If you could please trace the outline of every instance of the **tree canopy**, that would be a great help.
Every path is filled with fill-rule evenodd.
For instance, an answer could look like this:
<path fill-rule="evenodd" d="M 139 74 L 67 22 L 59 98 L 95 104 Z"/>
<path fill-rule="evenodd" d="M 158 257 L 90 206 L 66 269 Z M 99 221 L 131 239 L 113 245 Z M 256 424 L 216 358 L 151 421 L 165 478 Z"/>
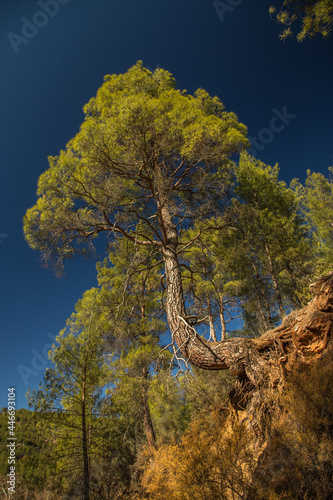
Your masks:
<path fill-rule="evenodd" d="M 139 62 L 124 75 L 109 75 L 95 97 L 84 107 L 85 119 L 78 133 L 57 156 L 49 158 L 49 169 L 39 178 L 36 205 L 27 211 L 24 221 L 24 233 L 30 246 L 41 251 L 44 259 L 57 264 L 76 253 L 85 251 L 100 232 L 107 232 L 108 236 L 122 235 L 138 244 L 159 248 L 168 243 L 166 209 L 173 220 L 177 220 L 177 229 L 189 224 L 192 219 L 205 216 L 220 208 L 230 175 L 231 156 L 247 146 L 246 127 L 239 123 L 235 115 L 225 111 L 223 105 L 217 97 L 210 97 L 206 91 L 198 89 L 193 96 L 177 89 L 172 74 L 158 68 L 153 74 Z"/>

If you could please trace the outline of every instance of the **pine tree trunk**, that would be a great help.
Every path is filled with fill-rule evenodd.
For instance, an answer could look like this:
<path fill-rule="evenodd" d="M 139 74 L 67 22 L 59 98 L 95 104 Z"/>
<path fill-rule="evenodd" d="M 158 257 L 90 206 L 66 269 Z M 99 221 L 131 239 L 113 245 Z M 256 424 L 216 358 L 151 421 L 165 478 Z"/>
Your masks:
<path fill-rule="evenodd" d="M 90 484 L 89 469 L 88 448 L 87 435 L 86 412 L 85 389 L 85 383 L 83 380 L 83 388 L 81 406 L 81 414 L 82 436 L 82 441 L 83 463 L 84 489 L 84 500 L 90 500 Z"/>
<path fill-rule="evenodd" d="M 251 259 L 252 267 L 253 267 L 256 279 L 257 284 L 259 288 L 261 294 L 261 298 L 264 304 L 264 308 L 267 315 L 263 314 L 264 317 L 268 319 L 265 320 L 266 325 L 266 328 L 269 328 L 273 326 L 270 309 L 268 303 L 266 294 L 261 282 L 259 273 L 255 264 L 252 258 Z"/>
<path fill-rule="evenodd" d="M 147 386 L 147 381 L 148 375 L 147 368 L 144 366 L 142 369 L 142 376 L 143 380 L 142 389 L 142 398 L 141 396 L 144 425 L 144 428 L 147 441 L 149 448 L 153 449 L 156 448 L 156 438 L 151 417 L 148 401 Z"/>
<path fill-rule="evenodd" d="M 224 315 L 223 294 L 219 294 L 219 312 L 221 328 L 221 341 L 227 340 L 226 339 L 226 321 Z"/>
<path fill-rule="evenodd" d="M 266 255 L 269 263 L 270 271 L 276 295 L 277 302 L 279 307 L 281 320 L 283 318 L 285 313 L 284 310 L 283 303 L 280 291 L 278 284 L 275 268 L 271 255 L 270 250 L 267 239 L 265 238 L 264 237 Z"/>
<path fill-rule="evenodd" d="M 267 318 L 266 318 L 260 302 L 260 298 L 257 293 L 256 296 L 256 301 L 260 317 L 261 321 L 261 325 L 259 322 L 259 327 L 262 332 L 268 329 L 269 328 L 267 324 Z M 272 325 L 268 325 L 271 327 L 272 327 Z"/>
<path fill-rule="evenodd" d="M 211 302 L 210 298 L 207 294 L 208 317 L 209 319 L 210 336 L 210 340 L 211 339 L 216 342 L 217 340 L 215 328 L 214 323 L 214 318 L 213 318 Z"/>

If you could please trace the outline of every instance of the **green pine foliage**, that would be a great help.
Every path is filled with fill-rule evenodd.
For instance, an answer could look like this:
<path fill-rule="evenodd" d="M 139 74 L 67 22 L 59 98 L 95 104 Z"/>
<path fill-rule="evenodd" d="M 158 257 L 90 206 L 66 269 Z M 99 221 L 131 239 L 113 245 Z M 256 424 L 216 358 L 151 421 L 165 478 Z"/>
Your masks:
<path fill-rule="evenodd" d="M 274 5 L 269 8 L 270 15 L 276 19 L 276 21 L 285 27 L 279 37 L 283 40 L 293 35 L 292 27 L 296 26 L 298 31 L 297 36 L 297 40 L 301 42 L 308 38 L 312 38 L 317 34 L 321 34 L 323 38 L 327 38 L 331 32 L 333 24 L 333 4 L 332 0 L 284 0 L 279 10 Z"/>
<path fill-rule="evenodd" d="M 332 271 L 333 251 L 333 193 L 332 168 L 330 166 L 328 178 L 321 173 L 312 172 L 308 169 L 305 185 L 303 185 L 297 180 L 293 181 L 292 186 L 298 198 L 301 212 L 303 217 L 306 222 L 311 238 L 311 247 L 314 255 L 312 276 L 318 277 L 323 274 L 327 274 Z"/>

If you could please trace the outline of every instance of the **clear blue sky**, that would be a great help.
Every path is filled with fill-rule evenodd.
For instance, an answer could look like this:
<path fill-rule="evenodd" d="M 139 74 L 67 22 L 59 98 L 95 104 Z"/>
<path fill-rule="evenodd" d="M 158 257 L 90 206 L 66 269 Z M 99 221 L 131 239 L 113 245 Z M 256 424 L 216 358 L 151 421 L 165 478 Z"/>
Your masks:
<path fill-rule="evenodd" d="M 26 407 L 25 394 L 29 386 L 35 388 L 42 379 L 45 366 L 43 356 L 50 347 L 51 338 L 59 333 L 83 292 L 96 284 L 95 262 L 77 259 L 66 266 L 67 276 L 59 281 L 50 271 L 40 267 L 38 254 L 29 249 L 23 238 L 22 218 L 26 210 L 35 203 L 38 176 L 47 168 L 47 156 L 57 154 L 76 133 L 83 119 L 82 107 L 96 92 L 106 74 L 124 72 L 140 58 L 150 70 L 159 66 L 170 71 L 175 77 L 179 87 L 192 92 L 200 86 L 221 98 L 228 111 L 234 111 L 249 130 L 249 135 L 255 139 L 257 157 L 270 164 L 280 163 L 281 178 L 289 182 L 294 176 L 304 180 L 307 169 L 327 173 L 327 168 L 333 164 L 332 118 L 333 100 L 333 39 L 326 41 L 319 39 L 301 44 L 292 39 L 284 44 L 278 38 L 280 27 L 271 21 L 268 14 L 268 6 L 275 0 L 243 1 L 226 12 L 222 22 L 210 0 L 49 0 L 2 0 L 0 8 L 0 55 L 1 59 L 0 102 L 1 177 L 0 214 L 1 368 L 0 407 L 7 405 L 7 388 L 16 386 L 18 407 Z"/>

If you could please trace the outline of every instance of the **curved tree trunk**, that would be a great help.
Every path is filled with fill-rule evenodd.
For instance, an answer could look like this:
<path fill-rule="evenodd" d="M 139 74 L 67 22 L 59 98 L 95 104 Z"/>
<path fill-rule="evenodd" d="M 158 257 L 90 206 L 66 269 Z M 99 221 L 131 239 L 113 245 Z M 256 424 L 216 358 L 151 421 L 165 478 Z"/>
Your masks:
<path fill-rule="evenodd" d="M 182 286 L 181 273 L 176 251 L 176 247 L 168 246 L 162 250 L 165 266 L 167 295 L 166 302 L 166 310 L 168 322 L 173 338 L 184 357 L 191 363 L 197 367 L 212 370 L 218 370 L 231 368 L 234 373 L 240 373 L 244 371 L 250 360 L 252 365 L 260 365 L 260 357 L 254 345 L 252 340 L 243 338 L 233 339 L 229 339 L 218 342 L 214 342 L 208 341 L 198 334 L 195 329 L 188 321 L 185 308 Z M 249 368 L 250 375 L 250 379 L 253 383 L 257 381 L 257 376 Z"/>
<path fill-rule="evenodd" d="M 211 370 L 231 369 L 233 374 L 246 379 L 256 388 L 267 375 L 268 367 L 272 378 L 274 370 L 278 380 L 284 369 L 288 370 L 296 357 L 305 359 L 310 353 L 317 354 L 322 353 L 327 344 L 333 322 L 333 273 L 321 279 L 311 288 L 316 297 L 304 308 L 287 316 L 280 327 L 270 330 L 260 337 L 255 339 L 237 338 L 216 342 L 209 342 L 198 334 L 186 315 L 182 286 L 181 273 L 175 245 L 168 244 L 162 251 L 165 264 L 166 282 L 167 290 L 166 309 L 169 326 L 174 340 L 177 344 L 180 351 L 187 361 L 200 368 Z"/>
<path fill-rule="evenodd" d="M 165 266 L 166 286 L 166 310 L 168 323 L 171 331 L 173 340 L 177 344 L 180 351 L 187 361 L 200 368 L 211 370 L 231 369 L 234 374 L 243 375 L 246 371 L 246 376 L 253 385 L 257 385 L 260 378 L 261 366 L 263 362 L 252 340 L 243 338 L 229 339 L 218 342 L 208 341 L 197 333 L 193 325 L 189 324 L 186 312 L 182 283 L 181 270 L 177 255 L 178 239 L 177 230 L 173 222 L 165 199 L 159 208 L 159 219 L 164 241 L 161 250 Z"/>

